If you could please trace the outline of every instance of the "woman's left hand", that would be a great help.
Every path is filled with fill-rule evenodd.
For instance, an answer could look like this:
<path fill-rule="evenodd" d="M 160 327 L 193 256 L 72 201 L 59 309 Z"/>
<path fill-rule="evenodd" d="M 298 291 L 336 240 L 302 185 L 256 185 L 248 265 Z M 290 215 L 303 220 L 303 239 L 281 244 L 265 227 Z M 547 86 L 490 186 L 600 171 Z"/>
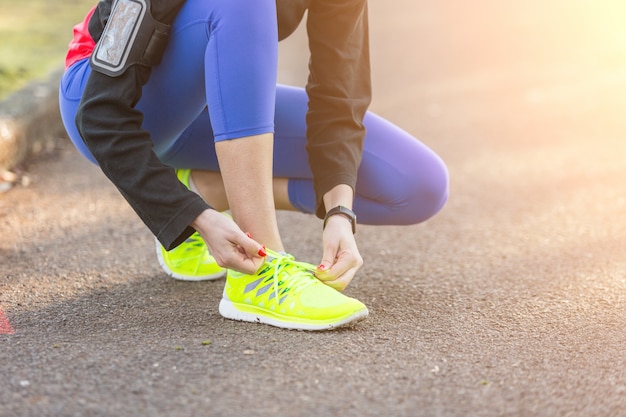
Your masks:
<path fill-rule="evenodd" d="M 358 249 L 352 230 L 352 225 L 348 219 L 340 215 L 335 215 L 328 218 L 323 234 L 323 253 L 322 260 L 315 273 L 316 277 L 332 288 L 342 291 L 346 288 L 362 265 L 363 261 Z"/>

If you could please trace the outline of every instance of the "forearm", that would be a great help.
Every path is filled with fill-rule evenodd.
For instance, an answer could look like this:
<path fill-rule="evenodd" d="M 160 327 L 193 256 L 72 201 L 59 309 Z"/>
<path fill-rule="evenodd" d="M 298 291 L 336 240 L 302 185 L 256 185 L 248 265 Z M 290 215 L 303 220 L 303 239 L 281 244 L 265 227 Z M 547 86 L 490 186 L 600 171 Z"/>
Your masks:
<path fill-rule="evenodd" d="M 328 192 L 339 184 L 345 184 L 353 189 L 356 184 L 356 175 L 361 159 L 365 129 L 363 125 L 363 118 L 371 99 L 371 80 L 369 58 L 369 47 L 367 13 L 367 3 L 363 0 L 312 0 L 309 10 L 307 25 L 311 55 L 310 64 L 310 74 L 306 89 L 309 97 L 309 110 L 307 114 L 307 147 L 317 198 L 316 214 L 321 218 L 329 208 L 323 197 Z"/>
<path fill-rule="evenodd" d="M 343 184 L 339 184 L 324 194 L 323 199 L 324 204 L 327 210 L 340 205 L 348 208 L 352 209 L 354 194 L 353 189 L 349 185 Z"/>
<path fill-rule="evenodd" d="M 93 70 L 89 76 L 76 117 L 76 125 L 85 143 L 105 174 L 114 184 L 144 222 L 167 249 L 177 245 L 194 231 L 188 224 L 208 207 L 202 199 L 190 192 L 177 180 L 174 170 L 162 164 L 154 153 L 150 133 L 142 129 L 143 114 L 135 108 L 141 97 L 143 85 L 149 80 L 151 69 L 141 65 L 133 65 L 118 77 L 110 77 Z M 94 41 L 98 42 L 109 19 L 113 0 L 103 0 L 98 5 L 89 22 L 89 32 Z M 151 0 L 152 15 L 162 23 L 170 24 L 184 0 Z"/>
<path fill-rule="evenodd" d="M 113 78 L 94 72 L 90 75 L 76 118 L 77 126 L 82 137 L 107 177 L 112 181 L 139 216 L 166 248 L 173 247 L 193 232 L 189 224 L 199 214 L 208 207 L 201 198 L 187 190 L 177 179 L 174 170 L 162 164 L 152 150 L 152 142 L 149 133 L 141 128 L 142 114 L 133 108 L 142 93 L 134 87 L 148 79 L 149 69 L 133 67 L 120 77 Z"/>

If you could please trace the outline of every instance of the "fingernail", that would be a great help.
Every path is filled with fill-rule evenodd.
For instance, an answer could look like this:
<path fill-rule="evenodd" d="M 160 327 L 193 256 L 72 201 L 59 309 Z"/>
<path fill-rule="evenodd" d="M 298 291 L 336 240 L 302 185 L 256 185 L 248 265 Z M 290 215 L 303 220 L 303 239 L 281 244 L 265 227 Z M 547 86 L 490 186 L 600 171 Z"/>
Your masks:
<path fill-rule="evenodd" d="M 266 251 L 266 249 L 264 245 L 260 250 L 259 248 L 258 255 L 262 257 L 266 257 L 267 256 Z"/>
<path fill-rule="evenodd" d="M 247 237 L 252 238 L 252 235 L 248 232 L 245 233 Z"/>
<path fill-rule="evenodd" d="M 323 270 L 327 268 L 326 267 L 324 264 L 320 264 L 317 269 L 319 270 Z"/>

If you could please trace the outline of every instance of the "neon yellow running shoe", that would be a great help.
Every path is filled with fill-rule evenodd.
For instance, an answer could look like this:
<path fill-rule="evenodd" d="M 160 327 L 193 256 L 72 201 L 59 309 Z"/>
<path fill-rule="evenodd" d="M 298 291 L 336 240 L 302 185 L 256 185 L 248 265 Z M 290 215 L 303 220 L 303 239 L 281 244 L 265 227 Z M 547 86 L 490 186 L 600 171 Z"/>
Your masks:
<path fill-rule="evenodd" d="M 207 246 L 199 234 L 196 232 L 184 242 L 170 251 L 166 251 L 164 247 L 156 239 L 156 250 L 159 263 L 165 272 L 172 277 L 179 280 L 194 281 L 213 280 L 223 278 L 226 274 L 226 270 L 220 267 L 215 260 L 210 254 Z M 178 179 L 189 189 L 189 179 L 191 170 L 187 169 L 177 170 Z"/>
<path fill-rule="evenodd" d="M 220 267 L 215 260 L 210 254 L 206 245 L 199 234 L 196 232 L 188 238 L 188 239 L 172 250 L 168 251 L 156 240 L 156 250 L 159 263 L 165 272 L 173 278 L 186 281 L 193 281 L 214 280 L 222 278 L 226 275 L 226 270 Z"/>
<path fill-rule="evenodd" d="M 368 308 L 358 300 L 351 298 L 324 284 L 313 275 L 314 265 L 295 261 L 292 255 L 283 255 L 267 249 L 268 259 L 255 275 L 246 275 L 229 269 L 223 296 L 219 306 L 220 314 L 225 318 L 242 321 L 257 322 L 288 329 L 311 330 L 329 330 L 368 317 Z"/>

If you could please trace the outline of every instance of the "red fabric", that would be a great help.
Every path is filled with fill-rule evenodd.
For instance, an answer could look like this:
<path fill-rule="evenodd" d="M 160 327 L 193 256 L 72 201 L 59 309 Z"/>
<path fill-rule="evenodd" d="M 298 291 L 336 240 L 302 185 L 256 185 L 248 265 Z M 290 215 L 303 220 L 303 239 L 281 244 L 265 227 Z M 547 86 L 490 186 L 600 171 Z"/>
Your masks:
<path fill-rule="evenodd" d="M 95 6 L 90 11 L 82 22 L 73 28 L 73 38 L 69 45 L 69 48 L 66 56 L 65 65 L 66 69 L 76 62 L 82 59 L 90 56 L 95 47 L 95 43 L 90 34 L 88 28 L 88 24 L 96 8 Z"/>

